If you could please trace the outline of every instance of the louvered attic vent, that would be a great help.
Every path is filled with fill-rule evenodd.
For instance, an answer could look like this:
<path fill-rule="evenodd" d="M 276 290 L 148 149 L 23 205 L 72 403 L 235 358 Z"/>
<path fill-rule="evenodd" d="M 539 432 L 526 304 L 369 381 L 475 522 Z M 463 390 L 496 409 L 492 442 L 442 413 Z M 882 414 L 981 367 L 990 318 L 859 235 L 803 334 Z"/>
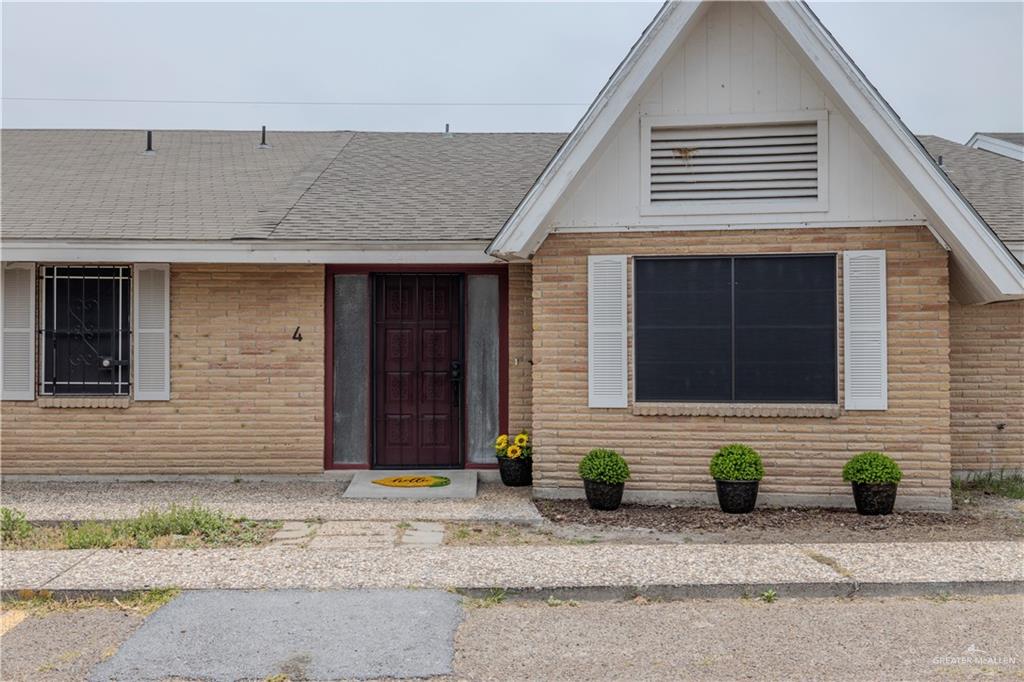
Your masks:
<path fill-rule="evenodd" d="M 818 162 L 818 121 L 720 126 L 676 126 L 652 127 L 650 135 L 650 203 L 732 200 L 817 199 L 819 185 Z"/>

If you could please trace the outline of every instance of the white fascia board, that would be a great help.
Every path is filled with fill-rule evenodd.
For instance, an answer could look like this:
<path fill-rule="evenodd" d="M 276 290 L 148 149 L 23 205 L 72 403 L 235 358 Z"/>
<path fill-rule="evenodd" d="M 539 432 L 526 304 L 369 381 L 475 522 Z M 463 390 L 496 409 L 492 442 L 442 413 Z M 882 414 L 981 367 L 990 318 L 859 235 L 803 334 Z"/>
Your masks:
<path fill-rule="evenodd" d="M 777 18 L 857 120 L 875 141 L 880 150 L 903 175 L 933 214 L 929 223 L 949 246 L 979 296 L 987 300 L 1001 300 L 1024 297 L 1024 269 L 934 162 L 918 141 L 815 16 L 804 2 L 770 2 L 765 5 Z"/>
<path fill-rule="evenodd" d="M 79 262 L 237 263 L 324 264 L 485 264 L 502 262 L 484 253 L 486 241 L 452 242 L 327 243 L 306 242 L 204 241 L 27 240 L 5 240 L 0 243 L 0 260 L 7 262 L 25 261 L 74 263 Z"/>
<path fill-rule="evenodd" d="M 705 10 L 705 2 L 681 2 L 669 1 L 664 4 L 558 151 L 487 249 L 487 253 L 507 259 L 526 259 L 546 236 L 540 227 L 559 199 L 586 164 L 650 76 L 667 56 L 676 42 L 685 38 L 686 30 Z"/>
<path fill-rule="evenodd" d="M 978 149 L 991 152 L 1017 160 L 1024 161 L 1024 145 L 1020 145 L 1004 140 L 979 133 L 975 133 L 968 142 L 967 146 Z"/>

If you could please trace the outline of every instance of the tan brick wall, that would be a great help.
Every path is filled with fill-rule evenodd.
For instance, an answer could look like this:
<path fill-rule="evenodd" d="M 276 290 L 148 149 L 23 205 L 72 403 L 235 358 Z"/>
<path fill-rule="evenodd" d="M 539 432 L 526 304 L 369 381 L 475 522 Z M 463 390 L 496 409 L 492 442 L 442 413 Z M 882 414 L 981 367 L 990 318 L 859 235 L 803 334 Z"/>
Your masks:
<path fill-rule="evenodd" d="M 980 306 L 964 306 L 952 300 L 950 306 L 951 340 L 951 392 L 952 468 L 954 472 L 997 470 L 1024 470 L 1024 301 L 991 304 Z"/>
<path fill-rule="evenodd" d="M 508 269 L 509 295 L 509 401 L 508 430 L 517 432 L 522 429 L 532 430 L 532 283 L 531 266 L 527 264 L 511 264 Z"/>
<path fill-rule="evenodd" d="M 849 456 L 867 449 L 880 449 L 897 458 L 905 473 L 900 496 L 948 500 L 950 456 L 949 323 L 947 255 L 924 228 L 861 228 L 659 233 L 557 234 L 550 236 L 533 260 L 533 405 L 536 442 L 535 489 L 542 495 L 557 495 L 564 488 L 579 488 L 575 464 L 591 447 L 617 448 L 628 459 L 634 475 L 626 491 L 713 491 L 706 467 L 711 454 L 724 443 L 743 441 L 761 451 L 767 469 L 762 491 L 803 495 L 849 495 L 849 486 L 841 481 L 841 466 Z M 841 412 L 837 418 L 807 418 L 634 415 L 632 409 L 590 409 L 587 405 L 587 258 L 588 254 L 691 255 L 839 252 L 852 249 L 886 249 L 888 270 L 889 410 L 882 412 Z M 840 274 L 840 356 L 842 345 L 842 279 Z M 840 398 L 842 394 L 842 361 L 840 357 Z"/>
<path fill-rule="evenodd" d="M 126 408 L 44 408 L 37 402 L 3 402 L 1 453 L 3 474 L 305 473 L 322 471 L 323 453 L 324 309 L 323 266 L 175 265 L 171 269 L 171 400 L 167 402 L 138 402 Z M 295 326 L 302 326 L 302 342 L 291 339 Z"/>

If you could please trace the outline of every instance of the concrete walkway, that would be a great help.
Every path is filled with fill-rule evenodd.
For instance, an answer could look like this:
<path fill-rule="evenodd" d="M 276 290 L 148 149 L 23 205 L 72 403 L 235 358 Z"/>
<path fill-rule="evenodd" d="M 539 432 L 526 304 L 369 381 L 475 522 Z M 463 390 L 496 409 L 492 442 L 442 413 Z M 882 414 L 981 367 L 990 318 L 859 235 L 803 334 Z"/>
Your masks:
<path fill-rule="evenodd" d="M 627 594 L 636 588 L 664 588 L 669 595 L 694 596 L 735 595 L 772 586 L 782 594 L 824 595 L 847 594 L 926 594 L 948 591 L 1003 593 L 1024 591 L 1024 542 L 969 542 L 965 543 L 933 543 L 766 545 L 585 545 L 461 547 L 408 545 L 376 549 L 355 548 L 323 549 L 274 546 L 256 549 L 4 551 L 1 584 L 5 593 L 23 589 L 65 591 L 111 591 L 166 587 L 189 589 L 383 588 L 538 589 L 577 591 L 617 589 Z"/>
<path fill-rule="evenodd" d="M 540 522 L 542 518 L 530 498 L 530 488 L 508 488 L 496 483 L 480 483 L 476 497 L 469 499 L 386 500 L 382 499 L 351 499 L 342 497 L 348 483 L 342 480 L 293 478 L 276 480 L 212 480 L 112 481 L 4 480 L 0 492 L 2 505 L 23 511 L 31 521 L 110 520 L 130 517 L 148 509 L 195 503 L 235 516 L 261 520 L 304 520 L 308 519 L 394 521 L 426 520 L 441 521 L 499 521 L 524 524 Z"/>

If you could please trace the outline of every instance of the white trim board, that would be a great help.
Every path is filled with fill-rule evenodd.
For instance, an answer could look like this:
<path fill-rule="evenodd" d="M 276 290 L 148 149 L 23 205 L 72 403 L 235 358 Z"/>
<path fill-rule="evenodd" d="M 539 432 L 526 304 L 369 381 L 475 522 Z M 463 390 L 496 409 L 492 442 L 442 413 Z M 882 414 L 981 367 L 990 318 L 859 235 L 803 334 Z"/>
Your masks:
<path fill-rule="evenodd" d="M 484 253 L 485 242 L 362 243 L 340 244 L 301 242 L 294 243 L 221 241 L 217 242 L 85 240 L 81 241 L 39 240 L 9 240 L 0 243 L 0 259 L 5 262 L 31 261 L 73 263 L 88 262 L 231 263 L 330 264 L 485 264 L 503 262 Z"/>
<path fill-rule="evenodd" d="M 1024 298 L 1024 269 L 937 165 L 804 2 L 762 3 L 763 10 L 780 32 L 786 33 L 799 49 L 801 59 L 830 92 L 829 99 L 840 104 L 871 141 L 883 159 L 905 180 L 909 189 L 925 210 L 928 226 L 952 252 L 954 262 L 962 276 L 957 278 L 958 298 L 973 303 Z M 644 84 L 701 17 L 707 2 L 687 3 L 667 2 L 509 219 L 489 246 L 487 252 L 509 260 L 531 258 L 550 230 L 549 217 L 556 204 L 614 126 L 640 94 Z"/>
<path fill-rule="evenodd" d="M 1021 161 L 1024 161 L 1024 145 L 1018 145 L 1008 141 L 986 135 L 982 133 L 975 133 L 968 142 L 967 146 L 997 154 Z"/>

